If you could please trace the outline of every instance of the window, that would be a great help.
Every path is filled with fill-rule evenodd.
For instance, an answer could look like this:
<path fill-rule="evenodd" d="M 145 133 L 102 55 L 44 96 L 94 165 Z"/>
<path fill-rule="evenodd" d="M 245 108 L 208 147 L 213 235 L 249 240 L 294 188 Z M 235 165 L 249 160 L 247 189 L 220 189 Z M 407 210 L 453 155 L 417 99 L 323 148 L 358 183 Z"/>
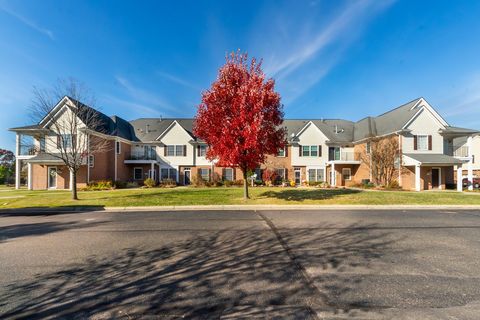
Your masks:
<path fill-rule="evenodd" d="M 116 141 L 115 150 L 116 150 L 116 154 L 120 154 L 121 152 L 121 143 L 118 141 Z"/>
<path fill-rule="evenodd" d="M 66 149 L 71 148 L 72 144 L 72 135 L 70 134 L 63 134 L 57 136 L 57 149 L 61 149 L 65 150 Z"/>
<path fill-rule="evenodd" d="M 175 156 L 175 146 L 173 145 L 170 145 L 166 146 L 166 156 Z"/>
<path fill-rule="evenodd" d="M 197 155 L 201 157 L 205 157 L 206 156 L 207 146 L 205 145 L 199 145 L 197 148 L 198 152 Z"/>
<path fill-rule="evenodd" d="M 285 153 L 286 146 L 285 148 L 279 149 L 278 154 L 277 152 L 277 157 L 285 157 L 286 155 L 286 151 Z"/>
<path fill-rule="evenodd" d="M 175 148 L 175 155 L 178 156 L 185 156 L 185 147 L 187 146 L 181 145 L 176 145 Z"/>
<path fill-rule="evenodd" d="M 277 181 L 283 182 L 282 181 L 287 179 L 286 174 L 286 169 L 284 168 L 279 168 L 275 169 L 275 170 L 277 177 Z"/>
<path fill-rule="evenodd" d="M 210 169 L 205 169 L 201 168 L 203 169 L 199 169 L 199 174 L 203 180 L 208 181 L 210 180 Z"/>
<path fill-rule="evenodd" d="M 429 150 L 428 135 L 417 135 L 417 150 L 424 151 Z"/>
<path fill-rule="evenodd" d="M 342 179 L 346 181 L 352 180 L 351 179 L 351 169 L 349 168 L 343 168 L 342 171 Z"/>
<path fill-rule="evenodd" d="M 134 180 L 143 180 L 143 168 L 134 168 Z"/>
<path fill-rule="evenodd" d="M 223 179 L 227 181 L 233 181 L 233 169 L 231 168 L 225 168 L 224 171 L 224 175 Z M 202 177 L 203 179 L 203 176 Z"/>
<path fill-rule="evenodd" d="M 38 148 L 40 148 L 40 152 L 45 152 L 45 147 L 46 143 L 45 136 L 41 136 L 43 137 L 40 137 L 39 142 L 40 147 Z"/>
<path fill-rule="evenodd" d="M 324 169 L 309 169 L 308 172 L 308 181 L 324 182 Z"/>
<path fill-rule="evenodd" d="M 177 170 L 173 168 L 162 168 L 160 172 L 161 176 L 161 180 L 170 179 L 176 181 L 177 179 Z"/>
<path fill-rule="evenodd" d="M 321 148 L 317 145 L 313 145 L 311 146 L 302 146 L 302 149 L 301 156 L 306 157 L 314 157 L 321 156 Z"/>
<path fill-rule="evenodd" d="M 366 145 L 366 153 L 369 154 L 371 153 L 371 142 L 367 142 Z"/>
<path fill-rule="evenodd" d="M 186 156 L 186 145 L 167 145 L 165 151 L 164 155 L 167 156 L 171 157 L 176 156 Z"/>
<path fill-rule="evenodd" d="M 340 147 L 329 147 L 329 161 L 340 160 L 341 156 Z"/>
<path fill-rule="evenodd" d="M 302 156 L 310 156 L 310 146 L 302 146 Z"/>
<path fill-rule="evenodd" d="M 94 167 L 95 158 L 94 155 L 89 155 L 88 160 L 89 167 L 92 168 Z"/>

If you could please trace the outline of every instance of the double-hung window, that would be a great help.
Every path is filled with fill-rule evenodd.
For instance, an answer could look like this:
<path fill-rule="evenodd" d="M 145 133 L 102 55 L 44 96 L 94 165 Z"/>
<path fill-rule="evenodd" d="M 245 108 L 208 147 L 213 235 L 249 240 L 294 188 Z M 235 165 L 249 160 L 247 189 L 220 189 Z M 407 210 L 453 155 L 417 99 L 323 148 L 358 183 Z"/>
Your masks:
<path fill-rule="evenodd" d="M 231 168 L 225 168 L 224 171 L 224 180 L 229 181 L 233 181 L 233 169 Z"/>
<path fill-rule="evenodd" d="M 171 179 L 172 180 L 176 181 L 177 179 L 177 170 L 173 168 L 162 168 L 160 172 L 160 176 L 161 180 Z"/>
<path fill-rule="evenodd" d="M 168 145 L 166 146 L 165 147 L 165 156 L 173 157 L 174 156 L 178 157 L 179 156 L 186 156 L 186 145 Z"/>
<path fill-rule="evenodd" d="M 90 168 L 93 168 L 94 166 L 95 160 L 95 156 L 93 155 L 89 155 L 88 158 L 88 164 Z"/>
<path fill-rule="evenodd" d="M 324 169 L 309 169 L 308 172 L 308 181 L 324 182 Z"/>
<path fill-rule="evenodd" d="M 116 153 L 117 155 L 121 153 L 121 143 L 118 141 L 115 142 L 115 147 Z"/>
<path fill-rule="evenodd" d="M 417 135 L 417 150 L 422 151 L 426 151 L 429 149 L 428 142 L 428 135 Z"/>
<path fill-rule="evenodd" d="M 319 146 L 317 145 L 312 145 L 308 146 L 302 146 L 302 156 L 305 157 L 318 157 L 319 155 Z"/>
<path fill-rule="evenodd" d="M 342 171 L 342 178 L 344 181 L 348 181 L 351 180 L 351 169 L 349 168 L 343 168 Z"/>
<path fill-rule="evenodd" d="M 166 156 L 175 156 L 175 146 L 173 145 L 170 145 L 166 146 Z"/>
<path fill-rule="evenodd" d="M 201 168 L 200 170 L 199 168 L 199 173 L 202 179 L 206 181 L 209 181 L 210 179 L 210 171 L 209 169 Z"/>
<path fill-rule="evenodd" d="M 197 155 L 201 157 L 205 157 L 206 156 L 207 146 L 208 145 L 199 145 L 198 148 L 198 153 Z"/>
<path fill-rule="evenodd" d="M 143 168 L 134 168 L 134 180 L 143 180 Z"/>
<path fill-rule="evenodd" d="M 285 157 L 286 155 L 285 148 L 287 147 L 279 149 L 278 154 L 277 152 L 277 157 Z"/>

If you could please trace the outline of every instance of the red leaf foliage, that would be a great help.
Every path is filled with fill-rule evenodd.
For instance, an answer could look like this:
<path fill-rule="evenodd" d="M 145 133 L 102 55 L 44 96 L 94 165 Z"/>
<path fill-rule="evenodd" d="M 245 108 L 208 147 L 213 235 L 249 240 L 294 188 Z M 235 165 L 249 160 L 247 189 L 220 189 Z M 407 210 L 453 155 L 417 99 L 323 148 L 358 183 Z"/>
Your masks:
<path fill-rule="evenodd" d="M 280 102 L 280 96 L 274 89 L 275 84 L 273 79 L 266 79 L 260 64 L 253 58 L 249 64 L 247 54 L 233 53 L 226 58 L 226 64 L 220 68 L 217 80 L 212 85 L 210 89 L 202 93 L 202 101 L 198 108 L 197 114 L 195 119 L 194 134 L 208 144 L 207 158 L 211 160 L 217 160 L 217 166 L 238 167 L 243 171 L 252 170 L 265 161 L 266 154 L 277 154 L 279 149 L 285 147 L 285 129 L 281 126 L 283 122 L 283 108 Z"/>

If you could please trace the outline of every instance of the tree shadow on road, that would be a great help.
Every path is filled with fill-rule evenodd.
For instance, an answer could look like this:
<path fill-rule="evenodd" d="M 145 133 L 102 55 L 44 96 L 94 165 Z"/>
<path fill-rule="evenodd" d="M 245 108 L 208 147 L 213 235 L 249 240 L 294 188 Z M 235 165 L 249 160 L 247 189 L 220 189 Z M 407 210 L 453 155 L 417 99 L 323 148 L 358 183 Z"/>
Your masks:
<path fill-rule="evenodd" d="M 88 223 L 71 221 L 69 222 L 46 222 L 38 223 L 18 224 L 14 224 L 6 226 L 0 226 L 0 243 L 7 240 L 17 238 L 32 236 L 39 236 L 57 232 L 88 227 L 98 226 L 104 222 L 90 222 Z"/>
<path fill-rule="evenodd" d="M 356 283 L 342 277 L 324 282 L 318 281 L 313 288 L 270 230 L 252 230 L 248 229 L 197 233 L 187 240 L 175 242 L 155 249 L 139 248 L 130 248 L 109 257 L 92 256 L 84 263 L 68 267 L 61 271 L 36 275 L 34 279 L 20 283 L 9 284 L 0 298 L 0 310 L 7 310 L 3 318 L 62 318 L 66 319 L 101 318 L 134 318 L 154 316 L 161 319 L 275 318 L 298 319 L 310 318 L 315 307 L 336 308 L 330 301 L 331 295 L 354 290 Z M 281 234 L 301 263 L 327 269 L 333 273 L 358 267 L 370 268 L 386 254 L 393 251 L 392 245 L 396 240 L 390 233 L 377 230 L 370 232 L 365 225 L 339 229 L 329 225 L 321 228 L 281 230 Z M 357 307 L 353 301 L 350 305 L 342 305 L 342 311 Z"/>
<path fill-rule="evenodd" d="M 364 191 L 353 189 L 293 189 L 285 189 L 287 190 L 275 191 L 268 191 L 264 192 L 259 195 L 260 197 L 275 198 L 288 201 L 294 201 L 315 200 L 326 200 L 334 198 L 338 196 L 356 194 Z"/>

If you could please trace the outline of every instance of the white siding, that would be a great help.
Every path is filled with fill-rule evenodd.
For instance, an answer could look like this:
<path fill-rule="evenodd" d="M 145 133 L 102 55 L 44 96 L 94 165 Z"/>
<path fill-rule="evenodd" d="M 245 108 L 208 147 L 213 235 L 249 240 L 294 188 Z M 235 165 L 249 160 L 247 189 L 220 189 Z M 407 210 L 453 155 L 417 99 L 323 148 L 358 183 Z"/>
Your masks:
<path fill-rule="evenodd" d="M 174 124 L 165 134 L 161 139 L 161 141 L 164 145 L 186 145 L 187 155 L 185 156 L 164 156 L 164 152 L 165 146 L 157 148 L 157 152 L 159 153 L 160 161 L 162 163 L 165 165 L 174 167 L 183 166 L 206 165 L 211 164 L 203 157 L 197 159 L 197 153 L 196 146 L 191 144 L 192 137 L 178 124 Z"/>
<path fill-rule="evenodd" d="M 79 129 L 85 128 L 85 126 L 80 119 L 75 120 L 71 117 L 75 117 L 75 114 L 69 109 L 65 107 L 60 112 L 60 116 L 56 119 L 55 124 L 50 125 L 49 128 L 56 133 L 55 134 L 47 135 L 45 141 L 45 145 L 46 152 L 51 153 L 59 153 L 60 151 L 57 147 L 57 134 L 59 133 L 57 129 L 63 130 L 65 134 L 70 134 L 71 130 L 70 125 L 76 123 Z M 79 131 L 77 134 L 77 144 L 80 140 L 82 145 L 86 145 L 86 140 L 87 138 L 85 134 Z"/>
<path fill-rule="evenodd" d="M 444 150 L 444 142 L 443 136 L 439 135 L 439 130 L 443 128 L 443 127 L 431 114 L 428 110 L 423 110 L 413 121 L 408 127 L 411 131 L 411 135 L 403 137 L 402 141 L 403 147 L 403 153 L 428 153 L 443 154 Z M 432 150 L 414 150 L 414 135 L 432 135 Z"/>
<path fill-rule="evenodd" d="M 328 148 L 325 142 L 327 138 L 314 124 L 310 124 L 300 135 L 298 144 L 302 146 L 311 145 L 322 145 L 322 157 L 299 157 L 299 149 L 298 145 L 291 148 L 292 155 L 291 156 L 292 166 L 325 166 L 325 163 L 328 159 Z"/>

